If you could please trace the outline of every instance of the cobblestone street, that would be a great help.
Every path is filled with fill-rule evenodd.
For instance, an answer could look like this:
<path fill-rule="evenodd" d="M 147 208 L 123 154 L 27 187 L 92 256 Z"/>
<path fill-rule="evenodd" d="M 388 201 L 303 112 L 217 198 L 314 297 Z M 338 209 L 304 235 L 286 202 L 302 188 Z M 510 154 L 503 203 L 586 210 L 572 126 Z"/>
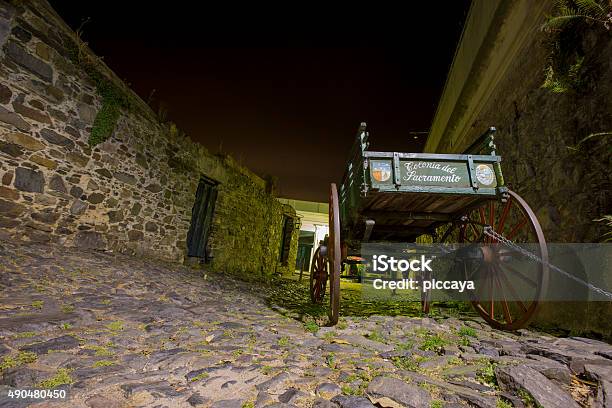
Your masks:
<path fill-rule="evenodd" d="M 474 320 L 436 319 L 401 316 L 342 317 L 337 327 L 319 327 L 312 321 L 298 321 L 270 309 L 265 287 L 191 269 L 151 262 L 109 253 L 89 252 L 52 246 L 22 245 L 0 242 L 0 283 L 1 287 L 0 352 L 2 387 L 39 387 L 68 389 L 69 401 L 39 402 L 37 406 L 109 408 L 116 407 L 326 407 L 367 408 L 377 404 L 383 407 L 456 407 L 469 405 L 483 407 L 536 406 L 550 407 L 611 406 L 612 345 L 582 338 L 558 338 L 527 331 L 512 334 L 496 331 Z M 28 405 L 5 398 L 0 401 L 1 408 Z"/>

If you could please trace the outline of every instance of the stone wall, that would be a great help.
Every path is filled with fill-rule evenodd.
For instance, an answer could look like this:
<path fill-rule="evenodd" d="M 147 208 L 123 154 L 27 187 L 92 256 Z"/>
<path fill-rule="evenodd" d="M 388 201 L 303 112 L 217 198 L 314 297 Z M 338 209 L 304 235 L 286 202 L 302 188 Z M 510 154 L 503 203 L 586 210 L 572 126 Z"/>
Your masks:
<path fill-rule="evenodd" d="M 518 192 L 534 210 L 543 228 L 546 240 L 553 243 L 599 242 L 609 229 L 606 225 L 595 220 L 612 213 L 610 168 L 611 170 L 610 137 L 593 138 L 576 149 L 577 143 L 592 133 L 612 131 L 612 32 L 593 26 L 585 28 L 576 35 L 585 54 L 584 85 L 578 90 L 570 90 L 564 93 L 554 93 L 542 87 L 548 62 L 547 38 L 540 30 L 533 30 L 528 42 L 513 60 L 482 111 L 476 117 L 462 144 L 453 145 L 450 138 L 443 139 L 437 150 L 441 152 L 461 151 L 490 126 L 497 126 L 496 140 L 497 151 L 503 158 L 502 166 L 505 178 L 511 189 Z M 612 339 L 612 329 L 609 323 L 612 316 L 612 303 L 598 302 L 583 304 L 565 302 L 544 305 L 538 317 L 538 324 L 582 332 L 593 332 Z M 612 285 L 611 271 L 589 271 L 598 275 L 597 281 L 603 280 Z M 565 284 L 586 293 L 586 287 L 569 280 Z M 550 277 L 557 283 L 565 279 L 553 270 Z"/>
<path fill-rule="evenodd" d="M 555 93 L 543 88 L 548 55 L 545 35 L 539 31 L 533 31 L 530 41 L 508 67 L 507 74 L 495 89 L 485 108 L 471 124 L 471 129 L 462 145 L 450 146 L 451 140 L 445 139 L 437 151 L 461 151 L 490 126 L 497 126 L 496 141 L 497 151 L 503 158 L 502 166 L 507 183 L 533 207 L 549 242 L 598 242 L 607 230 L 604 224 L 593 221 L 612 212 L 610 167 L 612 163 L 609 148 L 610 138 L 600 137 L 583 144 L 579 150 L 571 149 L 582 139 L 592 133 L 612 131 L 612 33 L 600 28 L 593 27 L 583 33 L 583 45 L 586 55 L 587 71 L 585 75 L 586 84 L 581 91 L 569 91 L 565 93 Z"/>
<path fill-rule="evenodd" d="M 267 278 L 273 274 L 293 270 L 297 241 L 296 230 L 288 268 L 278 263 L 284 215 L 295 216 L 295 212 L 280 203 L 266 191 L 266 182 L 227 156 L 212 154 L 177 131 L 175 126 L 160 123 L 149 107 L 124 84 L 80 42 L 78 38 L 44 0 L 0 2 L 0 238 L 56 243 L 87 248 L 118 251 L 182 262 L 186 255 L 186 242 L 198 181 L 203 175 L 220 183 L 209 245 L 213 256 L 211 268 L 257 278 Z M 121 108 L 119 119 L 110 138 L 92 147 L 88 142 L 94 122 L 102 105 L 102 98 L 91 73 L 73 58 L 75 49 L 95 62 L 95 72 L 121 91 L 131 101 L 129 108 Z"/>

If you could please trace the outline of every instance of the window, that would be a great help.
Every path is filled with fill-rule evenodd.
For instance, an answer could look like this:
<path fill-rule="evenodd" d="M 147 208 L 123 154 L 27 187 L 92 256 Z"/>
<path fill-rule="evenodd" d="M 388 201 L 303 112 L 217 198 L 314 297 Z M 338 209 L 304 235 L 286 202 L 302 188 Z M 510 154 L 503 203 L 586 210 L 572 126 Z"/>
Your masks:
<path fill-rule="evenodd" d="M 283 227 L 281 244 L 280 253 L 280 261 L 282 266 L 288 266 L 289 253 L 291 248 L 291 240 L 294 228 L 294 218 L 284 215 L 283 218 Z"/>

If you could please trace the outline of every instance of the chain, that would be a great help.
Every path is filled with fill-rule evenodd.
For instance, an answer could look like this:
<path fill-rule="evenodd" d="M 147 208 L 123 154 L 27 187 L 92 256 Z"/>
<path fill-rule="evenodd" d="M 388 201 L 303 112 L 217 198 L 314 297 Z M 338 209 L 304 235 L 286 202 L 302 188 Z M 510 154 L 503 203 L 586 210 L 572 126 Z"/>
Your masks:
<path fill-rule="evenodd" d="M 485 226 L 483 230 L 484 234 L 503 243 L 504 244 L 525 256 L 539 263 L 545 264 L 551 269 L 587 287 L 593 291 L 602 295 L 605 297 L 612 299 L 612 293 L 606 291 L 583 280 L 553 265 L 548 262 L 544 262 L 540 257 L 533 253 L 524 249 L 502 235 L 493 230 L 492 226 Z"/>

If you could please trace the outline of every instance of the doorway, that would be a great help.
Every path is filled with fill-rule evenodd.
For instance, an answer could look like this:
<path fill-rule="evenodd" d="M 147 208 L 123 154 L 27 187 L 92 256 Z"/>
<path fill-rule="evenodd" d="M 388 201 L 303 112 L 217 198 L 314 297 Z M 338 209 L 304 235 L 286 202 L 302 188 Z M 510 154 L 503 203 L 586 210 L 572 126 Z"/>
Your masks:
<path fill-rule="evenodd" d="M 202 176 L 199 182 L 196 194 L 196 199 L 192 211 L 192 216 L 191 225 L 187 237 L 188 256 L 198 258 L 205 262 L 209 261 L 211 257 L 210 251 L 207 246 L 211 228 L 217 194 L 217 182 Z"/>

